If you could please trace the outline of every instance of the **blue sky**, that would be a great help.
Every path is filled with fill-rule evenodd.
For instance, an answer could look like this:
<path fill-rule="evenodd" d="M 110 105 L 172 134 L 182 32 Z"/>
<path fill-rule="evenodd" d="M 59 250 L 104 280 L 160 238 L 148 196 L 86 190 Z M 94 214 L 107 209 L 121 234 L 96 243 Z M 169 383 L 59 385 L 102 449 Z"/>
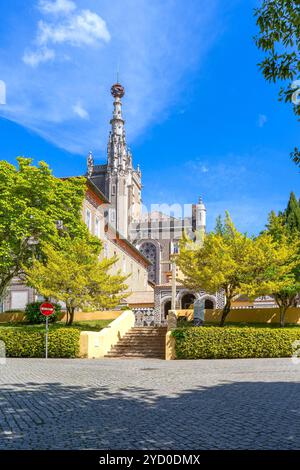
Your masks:
<path fill-rule="evenodd" d="M 120 80 L 125 87 L 124 109 L 128 143 L 133 153 L 135 164 L 140 163 L 143 174 L 143 199 L 146 206 L 161 203 L 194 203 L 201 194 L 207 207 L 208 227 L 212 228 L 217 215 L 228 209 L 240 230 L 256 233 L 264 227 L 268 211 L 284 209 L 291 189 L 299 195 L 299 172 L 289 159 L 288 154 L 298 142 L 299 125 L 289 106 L 278 102 L 277 95 L 278 87 L 265 82 L 256 66 L 262 57 L 252 41 L 256 30 L 253 9 L 259 2 L 255 0 L 129 0 L 13 0 L 8 2 L 0 0 L 4 14 L 0 34 L 0 79 L 6 82 L 6 105 L 0 105 L 0 120 L 1 158 L 14 163 L 17 155 L 24 155 L 48 162 L 57 176 L 84 174 L 87 153 L 91 149 L 99 162 L 104 161 L 112 107 L 112 101 L 109 90 L 116 77 L 116 69 L 120 69 Z"/>

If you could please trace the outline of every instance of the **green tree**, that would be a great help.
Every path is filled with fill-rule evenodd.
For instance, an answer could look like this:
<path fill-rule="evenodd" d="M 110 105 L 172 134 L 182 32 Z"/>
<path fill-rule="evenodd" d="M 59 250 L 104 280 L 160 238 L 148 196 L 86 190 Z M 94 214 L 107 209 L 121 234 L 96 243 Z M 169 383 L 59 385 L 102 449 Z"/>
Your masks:
<path fill-rule="evenodd" d="M 116 257 L 99 261 L 99 256 L 102 246 L 98 243 L 93 245 L 89 242 L 81 239 L 74 239 L 66 238 L 63 243 L 63 250 L 57 250 L 51 244 L 43 243 L 43 251 L 45 256 L 45 260 L 34 259 L 32 267 L 28 268 L 24 267 L 27 276 L 28 284 L 33 287 L 46 298 L 53 298 L 59 301 L 65 302 L 67 311 L 67 324 L 71 325 L 73 321 L 75 310 L 81 308 L 90 307 L 102 309 L 115 307 L 124 296 L 124 291 L 127 287 L 125 284 L 126 277 L 119 273 L 115 275 L 108 273 L 117 261 Z"/>
<path fill-rule="evenodd" d="M 296 300 L 300 291 L 300 246 L 299 242 L 300 224 L 300 210 L 299 203 L 292 192 L 286 210 L 276 215 L 273 210 L 269 215 L 266 233 L 270 235 L 273 241 L 273 246 L 268 254 L 270 261 L 263 280 L 259 283 L 266 293 L 272 294 L 280 310 L 280 322 L 283 327 L 288 308 L 296 304 Z"/>
<path fill-rule="evenodd" d="M 286 230 L 284 226 L 284 215 L 280 212 L 277 216 L 274 211 L 271 211 L 268 217 L 268 223 L 266 224 L 267 232 L 271 235 L 274 240 L 280 240 L 281 236 L 286 232 Z"/>
<path fill-rule="evenodd" d="M 87 229 L 81 220 L 81 209 L 85 191 L 85 178 L 71 178 L 67 180 L 62 180 L 54 177 L 46 163 L 40 162 L 37 167 L 33 166 L 31 159 L 23 158 L 18 158 L 18 168 L 6 161 L 0 161 L 0 299 L 13 277 L 21 275 L 24 267 L 31 267 L 33 256 L 42 256 L 41 243 L 45 241 L 59 247 L 63 235 L 85 238 L 89 237 Z M 59 229 L 62 222 L 63 230 Z"/>
<path fill-rule="evenodd" d="M 281 233 L 279 229 L 278 221 L 273 216 L 270 222 L 270 231 L 262 234 L 256 240 L 256 253 L 260 256 L 262 269 L 256 273 L 255 282 L 246 286 L 245 292 L 251 297 L 268 294 L 273 296 L 280 310 L 280 324 L 282 328 L 285 323 L 286 311 L 295 304 L 298 293 L 300 290 L 300 276 L 299 265 L 300 261 L 299 252 L 299 243 L 298 239 L 292 239 L 288 236 L 284 225 L 281 225 Z M 273 223 L 275 227 L 273 230 Z"/>
<path fill-rule="evenodd" d="M 286 226 L 287 230 L 291 235 L 300 234 L 300 207 L 299 203 L 296 198 L 295 193 L 291 192 L 289 200 L 288 205 L 284 213 L 284 225 Z"/>
<path fill-rule="evenodd" d="M 216 291 L 223 290 L 225 297 L 225 303 L 221 317 L 220 326 L 223 326 L 226 319 L 230 311 L 233 298 L 239 294 L 245 293 L 252 285 L 257 275 L 264 267 L 265 259 L 258 254 L 257 255 L 256 244 L 254 240 L 239 232 L 235 227 L 228 213 L 226 213 L 224 224 L 218 219 L 216 230 L 206 235 L 201 246 L 189 240 L 185 236 L 182 240 L 180 246 L 180 253 L 178 257 L 178 265 L 184 276 L 183 283 L 189 288 L 196 290 L 204 289 L 210 293 L 215 293 Z"/>
<path fill-rule="evenodd" d="M 292 103 L 295 114 L 300 115 L 299 97 L 300 93 L 299 87 L 300 69 L 300 0 L 263 0 L 260 8 L 255 9 L 255 14 L 259 30 L 259 34 L 255 37 L 256 45 L 265 53 L 265 57 L 259 65 L 266 80 L 270 82 L 282 82 L 283 84 L 279 93 L 279 99 L 287 102 Z M 291 155 L 296 164 L 300 164 L 300 150 L 296 147 Z"/>

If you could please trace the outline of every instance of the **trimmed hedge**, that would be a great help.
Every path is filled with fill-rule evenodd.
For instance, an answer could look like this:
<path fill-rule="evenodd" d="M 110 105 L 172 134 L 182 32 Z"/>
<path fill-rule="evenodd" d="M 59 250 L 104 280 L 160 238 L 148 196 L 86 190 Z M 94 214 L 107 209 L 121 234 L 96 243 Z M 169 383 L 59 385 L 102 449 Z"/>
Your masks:
<path fill-rule="evenodd" d="M 25 327 L 20 327 L 16 328 L 10 327 L 0 327 L 0 340 L 4 341 L 6 349 L 6 357 L 25 357 L 29 358 L 40 357 L 45 357 L 45 332 L 38 330 L 33 327 L 29 329 Z M 77 357 L 79 354 L 79 348 L 80 330 L 73 328 L 57 328 L 52 331 L 50 326 L 48 337 L 48 356 L 54 358 L 68 358 Z"/>
<path fill-rule="evenodd" d="M 177 358 L 186 359 L 217 358 L 264 358 L 291 357 L 293 352 L 292 343 L 297 340 L 300 340 L 300 328 L 264 328 L 206 327 L 193 327 L 189 328 L 178 328 L 173 331 L 172 335 L 176 340 L 176 354 Z"/>

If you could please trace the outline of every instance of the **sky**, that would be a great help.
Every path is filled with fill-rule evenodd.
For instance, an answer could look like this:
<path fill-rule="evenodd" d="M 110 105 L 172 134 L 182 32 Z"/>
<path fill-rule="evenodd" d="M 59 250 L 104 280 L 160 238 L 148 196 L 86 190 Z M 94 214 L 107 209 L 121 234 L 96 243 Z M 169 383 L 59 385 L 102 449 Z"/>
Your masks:
<path fill-rule="evenodd" d="M 299 125 L 289 105 L 278 102 L 278 85 L 266 83 L 257 65 L 264 56 L 256 48 L 253 38 L 257 32 L 253 10 L 260 0 L 113 0 L 9 0 L 0 0 L 2 15 L 0 37 L 0 158 L 15 164 L 17 156 L 21 155 L 48 162 L 57 177 L 85 174 L 87 153 L 91 150 L 97 163 L 104 163 L 112 108 L 111 86 L 116 80 L 117 74 L 126 91 L 123 101 L 123 111 L 126 122 L 127 142 L 133 154 L 134 164 L 140 163 L 143 180 L 143 204 L 149 209 L 156 204 L 193 204 L 201 196 L 207 208 L 208 229 L 212 229 L 217 215 L 229 211 L 238 228 L 251 234 L 263 230 L 269 210 L 284 210 L 291 190 L 299 197 L 300 172 L 289 158 L 289 153 L 299 142 Z M 3 100 L 3 82 L 6 92 Z"/>

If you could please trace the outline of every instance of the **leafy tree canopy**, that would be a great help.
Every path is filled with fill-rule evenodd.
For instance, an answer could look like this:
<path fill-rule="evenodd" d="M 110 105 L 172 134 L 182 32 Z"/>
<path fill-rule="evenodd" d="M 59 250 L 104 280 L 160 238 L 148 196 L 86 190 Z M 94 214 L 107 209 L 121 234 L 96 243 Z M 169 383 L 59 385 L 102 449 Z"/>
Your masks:
<path fill-rule="evenodd" d="M 34 253 L 37 257 L 42 255 L 42 242 L 46 242 L 58 247 L 65 236 L 87 239 L 88 235 L 88 230 L 81 220 L 81 209 L 85 191 L 85 178 L 71 178 L 64 181 L 53 176 L 51 171 L 46 163 L 40 162 L 37 167 L 32 165 L 32 159 L 19 157 L 18 162 L 18 168 L 4 160 L 0 162 L 0 298 L 13 277 L 21 274 L 23 267 L 30 267 Z"/>
<path fill-rule="evenodd" d="M 220 326 L 224 324 L 226 318 L 230 311 L 232 299 L 239 294 L 246 293 L 251 287 L 257 275 L 265 266 L 266 260 L 262 253 L 258 252 L 255 240 L 239 232 L 235 227 L 228 213 L 226 213 L 224 224 L 218 217 L 216 228 L 213 232 L 206 234 L 202 245 L 192 242 L 185 237 L 181 242 L 180 253 L 178 259 L 178 264 L 184 276 L 184 285 L 192 289 L 197 290 L 203 289 L 210 293 L 214 293 L 219 290 L 224 291 L 226 301 L 223 311 Z"/>
<path fill-rule="evenodd" d="M 300 291 L 300 246 L 299 242 L 300 226 L 300 205 L 296 198 L 294 193 L 291 193 L 287 207 L 283 212 L 279 212 L 277 216 L 273 210 L 269 215 L 267 229 L 264 233 L 272 238 L 272 243 L 266 248 L 265 252 L 269 259 L 269 263 L 262 278 L 260 279 L 256 290 L 256 294 L 269 294 L 273 295 L 280 309 L 280 322 L 283 327 L 286 313 L 288 308 L 295 305 L 298 294 Z"/>
<path fill-rule="evenodd" d="M 257 46 L 265 53 L 265 57 L 259 65 L 266 80 L 270 82 L 282 82 L 282 86 L 279 93 L 279 99 L 291 103 L 296 115 L 300 116 L 300 20 L 300 0 L 262 0 L 261 6 L 255 10 L 259 32 L 255 39 Z M 300 150 L 296 147 L 291 155 L 296 164 L 300 164 Z"/>
<path fill-rule="evenodd" d="M 117 261 L 116 257 L 99 261 L 99 255 L 102 245 L 92 245 L 87 241 L 80 239 L 72 239 L 68 237 L 63 240 L 63 250 L 58 250 L 52 245 L 48 243 L 43 243 L 43 249 L 46 259 L 42 260 L 35 259 L 31 268 L 24 268 L 27 276 L 28 283 L 46 298 L 53 298 L 57 300 L 65 302 L 68 315 L 67 323 L 72 325 L 75 309 L 88 307 L 101 309 L 108 308 L 112 308 L 119 304 L 127 287 L 125 284 L 126 277 L 118 273 L 114 275 L 110 274 L 110 271 Z"/>

